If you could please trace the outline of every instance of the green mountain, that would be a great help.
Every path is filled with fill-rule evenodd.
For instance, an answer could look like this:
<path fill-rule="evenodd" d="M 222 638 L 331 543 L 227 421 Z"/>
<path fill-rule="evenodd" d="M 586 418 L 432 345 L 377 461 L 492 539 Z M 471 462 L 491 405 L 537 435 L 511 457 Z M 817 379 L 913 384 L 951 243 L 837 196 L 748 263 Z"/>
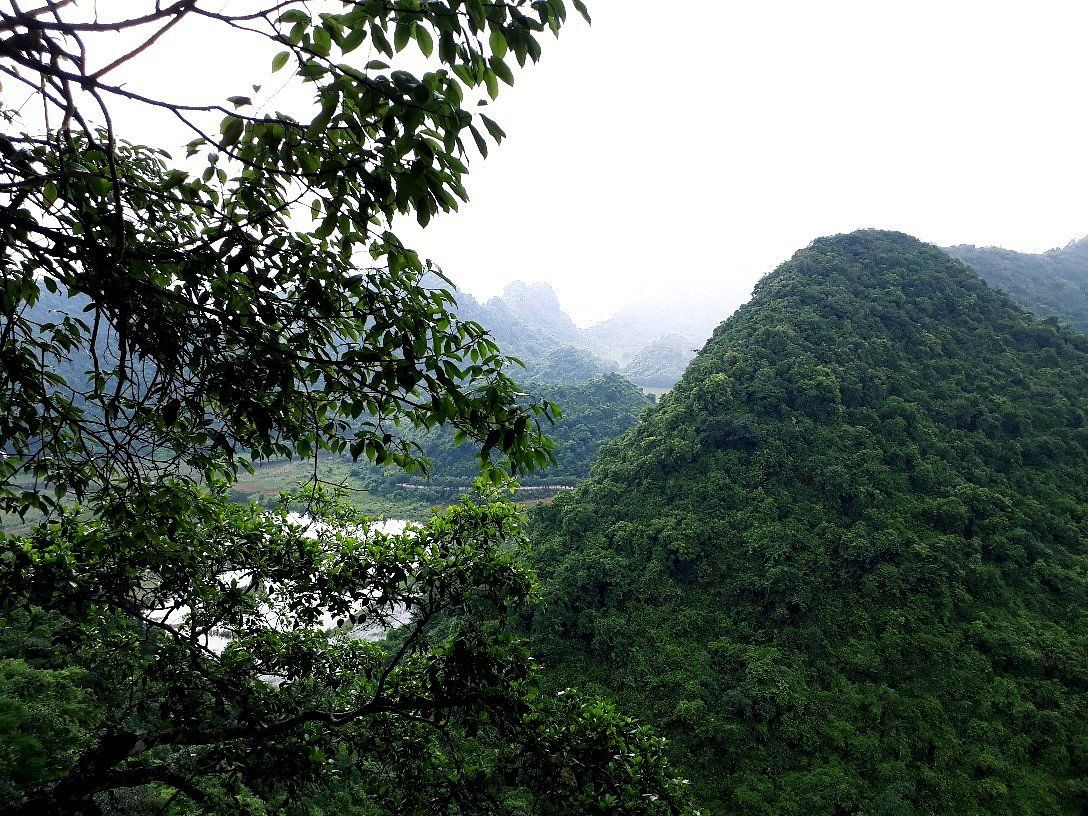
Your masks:
<path fill-rule="evenodd" d="M 982 248 L 969 245 L 962 245 L 945 248 L 946 252 L 971 266 L 987 282 L 1006 291 L 1020 305 L 1042 317 L 1055 317 L 1082 333 L 1088 333 L 1088 237 L 1071 243 L 1064 248 L 1051 250 L 1040 254 L 1030 254 L 992 247 Z"/>
<path fill-rule="evenodd" d="M 720 326 L 679 383 L 624 436 L 604 447 L 585 485 L 534 512 L 534 544 L 544 603 L 528 624 L 552 683 L 598 690 L 665 733 L 708 813 L 777 816 L 969 814 L 1082 814 L 1088 812 L 1088 338 L 1031 317 L 944 252 L 902 234 L 868 231 L 817 240 L 759 283 L 753 300 Z"/>
<path fill-rule="evenodd" d="M 574 346 L 561 346 L 547 352 L 538 360 L 528 368 L 529 381 L 533 383 L 562 383 L 579 384 L 614 371 L 618 367 L 611 361 L 605 361 L 585 349 Z"/>
<path fill-rule="evenodd" d="M 549 284 L 516 282 L 507 285 L 503 293 L 482 303 L 469 293 L 456 291 L 456 312 L 461 319 L 477 321 L 491 333 L 504 353 L 516 357 L 526 364 L 525 370 L 515 369 L 510 373 L 516 380 L 535 383 L 581 383 L 619 368 L 614 362 L 601 358 L 589 350 L 581 335 L 581 331 L 561 308 L 554 291 Z M 426 278 L 423 285 L 434 287 L 448 285 L 435 278 Z"/>

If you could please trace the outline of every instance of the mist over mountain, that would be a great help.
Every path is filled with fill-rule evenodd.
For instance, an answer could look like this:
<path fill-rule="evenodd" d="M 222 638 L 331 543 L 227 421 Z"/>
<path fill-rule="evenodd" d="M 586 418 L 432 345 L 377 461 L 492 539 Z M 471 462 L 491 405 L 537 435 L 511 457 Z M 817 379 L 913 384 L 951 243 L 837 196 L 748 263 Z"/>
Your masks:
<path fill-rule="evenodd" d="M 494 313 L 505 313 L 518 320 L 543 337 L 548 338 L 550 343 L 559 345 L 576 344 L 581 341 L 581 331 L 561 307 L 557 296 L 550 284 L 539 282 L 528 283 L 520 281 L 515 281 L 506 285 L 501 296 L 490 298 L 485 305 Z"/>
<path fill-rule="evenodd" d="M 1088 238 L 1083 238 L 1060 248 L 1037 254 L 1022 253 L 995 247 L 982 248 L 971 245 L 961 245 L 945 248 L 946 252 L 971 266 L 984 280 L 1005 291 L 1020 305 L 1042 317 L 1054 317 L 1083 333 L 1088 333 Z"/>
<path fill-rule="evenodd" d="M 529 626 L 554 688 L 577 686 L 605 693 L 627 712 L 664 732 L 708 813 L 770 816 L 825 814 L 1082 814 L 1088 811 L 1088 371 L 1088 338 L 1031 316 L 946 253 L 899 233 L 865 231 L 818 240 L 762 280 L 752 300 L 720 326 L 677 385 L 626 434 L 603 448 L 587 482 L 534 513 L 534 549 L 545 602 Z"/>
<path fill-rule="evenodd" d="M 611 317 L 587 328 L 584 333 L 588 344 L 598 353 L 626 365 L 651 341 L 670 336 L 678 336 L 686 339 L 682 345 L 700 349 L 717 325 L 747 298 L 696 289 L 695 290 L 645 298 L 623 308 Z"/>
<path fill-rule="evenodd" d="M 736 308 L 740 299 L 701 291 L 648 298 L 619 310 L 614 316 L 584 329 L 577 326 L 562 307 L 554 290 L 548 283 L 514 281 L 505 287 L 503 293 L 482 303 L 469 293 L 457 292 L 459 316 L 479 322 L 490 330 L 505 352 L 528 362 L 527 379 L 560 382 L 579 382 L 591 368 L 595 375 L 621 368 L 623 375 L 638 385 L 655 388 L 671 388 L 722 317 Z M 574 351 L 582 351 L 580 364 L 574 365 Z M 567 362 L 557 364 L 561 348 Z M 564 374 L 564 365 L 577 373 Z"/>
<path fill-rule="evenodd" d="M 676 334 L 671 334 L 657 339 L 643 347 L 620 372 L 632 381 L 650 387 L 669 388 L 681 378 L 687 366 L 694 357 L 698 350 L 691 338 Z"/>

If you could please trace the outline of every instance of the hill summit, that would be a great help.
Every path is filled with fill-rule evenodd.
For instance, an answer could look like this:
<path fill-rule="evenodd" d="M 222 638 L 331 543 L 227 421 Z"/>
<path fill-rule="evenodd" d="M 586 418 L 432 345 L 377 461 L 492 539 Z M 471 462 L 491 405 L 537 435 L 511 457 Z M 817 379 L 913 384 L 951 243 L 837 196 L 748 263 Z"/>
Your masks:
<path fill-rule="evenodd" d="M 534 514 L 535 549 L 546 609 L 531 622 L 539 654 L 555 685 L 594 688 L 665 732 L 708 812 L 776 816 L 951 814 L 1082 814 L 1088 804 L 1088 339 L 1030 316 L 942 251 L 899 233 L 865 231 L 817 240 L 763 280 L 751 301 L 717 329 L 677 386 L 626 435 L 605 447 L 587 483 Z"/>
<path fill-rule="evenodd" d="M 581 343 L 581 332 L 573 321 L 563 310 L 554 289 L 548 283 L 515 281 L 506 285 L 501 296 L 489 300 L 486 305 L 493 310 L 505 310 L 514 317 L 546 337 L 554 338 L 554 342 L 562 344 Z"/>

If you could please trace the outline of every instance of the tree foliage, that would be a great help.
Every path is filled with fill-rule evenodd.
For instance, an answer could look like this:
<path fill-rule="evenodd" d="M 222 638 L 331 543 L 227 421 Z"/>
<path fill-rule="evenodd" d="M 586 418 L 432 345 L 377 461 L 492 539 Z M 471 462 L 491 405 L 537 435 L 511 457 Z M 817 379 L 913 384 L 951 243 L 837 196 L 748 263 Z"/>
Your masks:
<path fill-rule="evenodd" d="M 129 484 L 150 471 L 229 473 L 242 460 L 328 448 L 377 461 L 418 464 L 411 448 L 393 446 L 387 427 L 394 416 L 425 427 L 449 422 L 509 456 L 516 470 L 548 463 L 534 419 L 549 414 L 547 403 L 520 405 L 498 349 L 478 325 L 454 320 L 449 292 L 418 287 L 425 265 L 390 229 L 395 215 L 413 212 L 421 223 L 465 200 L 466 139 L 472 136 L 482 153 L 502 131 L 483 114 L 472 115 L 462 106 L 477 87 L 496 95 L 498 77 L 511 78 L 506 62 L 540 57 L 539 33 L 559 29 L 566 12 L 560 2 L 336 3 L 314 16 L 299 2 L 229 16 L 195 1 L 149 6 L 147 14 L 106 21 L 87 18 L 63 3 L 0 17 L 6 37 L 0 71 L 36 90 L 56 125 L 38 136 L 9 108 L 0 149 L 4 283 L 3 388 L 8 404 L 0 434 L 6 446 L 34 447 L 33 455 L 4 461 L 5 486 L 26 475 L 79 495 L 119 474 Z M 149 48 L 164 29 L 194 21 L 237 29 L 240 42 L 267 40 L 284 47 L 272 67 L 291 70 L 314 92 L 315 106 L 293 113 L 256 112 L 247 98 L 192 106 L 111 83 L 110 77 L 139 47 L 108 62 L 110 33 L 138 31 Z M 163 151 L 124 144 L 112 130 L 110 109 L 117 104 L 167 110 L 193 132 L 190 162 L 204 163 L 195 173 L 174 165 Z M 412 40 L 438 67 L 420 75 L 357 58 L 362 42 L 390 59 Z M 42 288 L 89 301 L 85 311 L 39 322 L 23 316 Z M 51 369 L 80 347 L 96 351 L 86 382 L 60 380 Z M 47 508 L 46 493 L 4 491 L 5 509 Z"/>
<path fill-rule="evenodd" d="M 0 512 L 20 514 L 30 528 L 0 537 L 0 733 L 4 740 L 0 809 L 18 814 L 181 813 L 680 813 L 687 807 L 658 740 L 605 706 L 576 694 L 541 695 L 525 647 L 504 625 L 510 609 L 531 597 L 532 575 L 521 565 L 518 516 L 501 500 L 453 508 L 408 534 L 385 534 L 326 498 L 315 476 L 305 520 L 227 501 L 225 482 L 254 460 L 331 452 L 411 469 L 425 465 L 417 446 L 394 429 L 451 426 L 475 442 L 495 481 L 554 461 L 542 427 L 557 416 L 551 403 L 526 396 L 503 371 L 508 361 L 480 325 L 454 317 L 450 292 L 420 285 L 430 267 L 397 238 L 394 221 L 411 213 L 422 224 L 466 199 L 467 139 L 481 154 L 504 134 L 495 122 L 467 106 L 513 81 L 511 63 L 539 59 L 543 34 L 558 32 L 567 15 L 563 0 L 338 2 L 82 4 L 52 0 L 38 7 L 0 10 L 0 67 L 6 85 L 29 89 L 36 106 L 0 109 L 0 362 Z M 273 45 L 272 72 L 290 72 L 312 103 L 271 113 L 272 99 L 235 96 L 196 103 L 160 97 L 140 82 L 115 80 L 120 70 L 158 49 L 174 27 L 222 27 L 242 49 Z M 186 158 L 125 142 L 113 125 L 118 106 L 163 112 L 191 131 Z"/>
<path fill-rule="evenodd" d="M 341 784 L 350 787 L 352 812 L 516 813 L 527 800 L 553 812 L 611 812 L 602 802 L 637 802 L 631 791 L 660 798 L 632 812 L 676 812 L 682 808 L 682 790 L 668 771 L 660 741 L 599 703 L 573 694 L 542 697 L 523 643 L 502 624 L 511 609 L 529 600 L 533 578 L 521 563 L 520 513 L 505 501 L 459 505 L 402 534 L 383 533 L 352 512 L 331 504 L 315 508 L 323 522 L 221 501 L 192 488 L 161 490 L 152 506 L 114 506 L 91 527 L 69 515 L 6 552 L 2 579 L 19 604 L 6 604 L 7 616 L 49 609 L 48 650 L 38 657 L 19 642 L 5 662 L 0 726 L 32 743 L 16 742 L 8 793 L 16 813 L 82 812 L 129 789 L 140 789 L 158 807 L 176 790 L 207 813 L 280 812 L 304 800 L 321 809 Z M 34 707 L 45 705 L 50 717 L 34 720 Z"/>

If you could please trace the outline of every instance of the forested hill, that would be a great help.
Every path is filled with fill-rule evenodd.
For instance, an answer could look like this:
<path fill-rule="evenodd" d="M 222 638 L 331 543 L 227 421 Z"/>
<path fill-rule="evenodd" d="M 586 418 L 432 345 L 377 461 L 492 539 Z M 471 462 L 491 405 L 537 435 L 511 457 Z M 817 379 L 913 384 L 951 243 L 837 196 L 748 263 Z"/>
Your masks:
<path fill-rule="evenodd" d="M 946 248 L 946 252 L 970 265 L 980 276 L 991 284 L 1008 292 L 1017 303 L 1042 317 L 1055 317 L 1083 333 L 1088 333 L 1088 237 L 1071 243 L 1064 248 L 1051 250 L 1040 254 L 1029 254 L 993 247 L 982 248 L 970 245 L 962 245 Z"/>
<path fill-rule="evenodd" d="M 1084 814 L 1088 804 L 1088 339 L 1030 316 L 943 251 L 898 233 L 868 231 L 818 240 L 762 280 L 752 301 L 718 329 L 677 386 L 628 433 L 605 448 L 584 487 L 535 512 L 535 548 L 545 608 L 531 623 L 539 655 L 555 685 L 596 688 L 665 732 L 708 812 L 768 816 L 830 816 L 834 814 Z"/>

